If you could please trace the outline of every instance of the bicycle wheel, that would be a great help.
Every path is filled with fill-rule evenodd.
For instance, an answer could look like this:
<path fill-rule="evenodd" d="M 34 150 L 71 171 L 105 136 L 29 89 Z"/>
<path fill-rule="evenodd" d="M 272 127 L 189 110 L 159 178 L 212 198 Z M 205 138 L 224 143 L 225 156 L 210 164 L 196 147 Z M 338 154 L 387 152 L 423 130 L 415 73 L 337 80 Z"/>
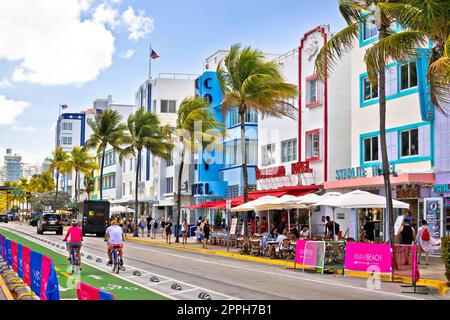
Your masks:
<path fill-rule="evenodd" d="M 113 263 L 112 266 L 112 271 L 115 272 L 116 272 L 116 268 L 118 268 L 117 259 L 117 252 L 114 250 L 113 250 L 112 255 L 112 259 Z"/>

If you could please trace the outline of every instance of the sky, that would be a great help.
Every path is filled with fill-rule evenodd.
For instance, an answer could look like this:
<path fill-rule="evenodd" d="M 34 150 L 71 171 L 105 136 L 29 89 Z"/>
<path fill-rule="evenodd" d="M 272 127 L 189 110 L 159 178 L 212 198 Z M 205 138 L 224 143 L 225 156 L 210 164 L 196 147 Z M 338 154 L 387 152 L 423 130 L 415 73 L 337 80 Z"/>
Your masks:
<path fill-rule="evenodd" d="M 337 0 L 124 0 L 0 0 L 0 155 L 2 159 L 6 148 L 12 148 L 14 153 L 21 154 L 24 162 L 42 162 L 55 147 L 55 126 L 61 103 L 70 106 L 66 112 L 77 112 L 91 107 L 94 99 L 105 98 L 111 93 L 114 103 L 134 104 L 134 95 L 138 87 L 148 76 L 150 44 L 160 57 L 152 63 L 153 78 L 160 73 L 179 73 L 202 74 L 204 58 L 221 49 L 227 49 L 235 43 L 251 46 L 268 53 L 285 53 L 297 47 L 303 34 L 320 24 L 329 24 L 334 32 L 346 26 L 339 13 Z"/>

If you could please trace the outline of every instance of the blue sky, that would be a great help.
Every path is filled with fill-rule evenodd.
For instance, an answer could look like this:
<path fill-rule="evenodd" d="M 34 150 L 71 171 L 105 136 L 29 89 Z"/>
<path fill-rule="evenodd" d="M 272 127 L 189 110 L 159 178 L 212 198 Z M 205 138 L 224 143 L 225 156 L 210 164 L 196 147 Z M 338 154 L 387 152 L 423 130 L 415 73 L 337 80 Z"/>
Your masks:
<path fill-rule="evenodd" d="M 191 0 L 99 0 L 18 0 L 0 2 L 0 18 L 9 28 L 0 34 L 0 80 L 0 155 L 9 147 L 23 155 L 24 161 L 31 162 L 42 161 L 54 148 L 54 127 L 58 114 L 58 104 L 68 104 L 71 112 L 77 112 L 91 106 L 94 100 L 112 94 L 114 102 L 134 104 L 134 94 L 137 88 L 145 79 L 148 73 L 148 53 L 149 43 L 161 57 L 153 62 L 153 77 L 159 73 L 201 73 L 204 59 L 218 49 L 227 49 L 232 44 L 238 42 L 256 47 L 265 52 L 276 53 L 286 52 L 298 46 L 300 37 L 307 31 L 320 24 L 330 24 L 333 31 L 341 29 L 345 24 L 338 11 L 337 0 L 244 0 Z"/>

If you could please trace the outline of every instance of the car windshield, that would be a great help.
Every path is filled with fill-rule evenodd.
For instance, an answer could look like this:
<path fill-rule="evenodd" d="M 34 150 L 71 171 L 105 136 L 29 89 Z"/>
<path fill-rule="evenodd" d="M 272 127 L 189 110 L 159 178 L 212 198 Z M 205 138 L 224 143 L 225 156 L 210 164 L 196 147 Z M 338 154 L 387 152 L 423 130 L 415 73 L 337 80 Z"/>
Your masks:
<path fill-rule="evenodd" d="M 53 221 L 55 220 L 59 221 L 61 219 L 59 215 L 55 214 L 46 214 L 45 216 L 44 214 L 44 219 L 47 220 Z"/>

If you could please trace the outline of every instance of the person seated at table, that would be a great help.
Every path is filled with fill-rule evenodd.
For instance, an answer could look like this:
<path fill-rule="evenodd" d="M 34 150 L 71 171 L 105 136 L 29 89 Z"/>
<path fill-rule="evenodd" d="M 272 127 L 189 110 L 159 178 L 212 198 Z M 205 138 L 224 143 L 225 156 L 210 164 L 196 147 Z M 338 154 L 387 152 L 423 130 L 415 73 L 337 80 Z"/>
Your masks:
<path fill-rule="evenodd" d="M 256 232 L 256 221 L 253 217 L 251 218 L 250 219 L 250 227 L 251 235 L 255 234 Z"/>
<path fill-rule="evenodd" d="M 277 236 L 276 241 L 279 243 L 286 239 L 288 239 L 288 232 L 286 228 L 285 228 L 282 233 Z"/>
<path fill-rule="evenodd" d="M 259 234 L 261 233 L 260 230 L 260 218 L 258 215 L 255 219 L 255 233 Z"/>
<path fill-rule="evenodd" d="M 308 226 L 304 226 L 300 234 L 300 238 L 308 238 L 312 235 L 311 234 Z"/>
<path fill-rule="evenodd" d="M 273 228 L 271 232 L 268 234 L 266 244 L 268 248 L 268 256 L 271 257 L 275 257 L 275 251 L 278 244 L 277 238 L 279 237 L 278 228 Z"/>
<path fill-rule="evenodd" d="M 294 227 L 291 232 L 291 234 L 289 238 L 292 240 L 296 240 L 300 238 L 300 234 L 297 228 L 298 227 Z"/>
<path fill-rule="evenodd" d="M 267 219 L 266 217 L 262 217 L 262 220 L 260 226 L 260 232 L 261 234 L 266 233 L 267 233 L 268 229 L 268 224 Z"/>

